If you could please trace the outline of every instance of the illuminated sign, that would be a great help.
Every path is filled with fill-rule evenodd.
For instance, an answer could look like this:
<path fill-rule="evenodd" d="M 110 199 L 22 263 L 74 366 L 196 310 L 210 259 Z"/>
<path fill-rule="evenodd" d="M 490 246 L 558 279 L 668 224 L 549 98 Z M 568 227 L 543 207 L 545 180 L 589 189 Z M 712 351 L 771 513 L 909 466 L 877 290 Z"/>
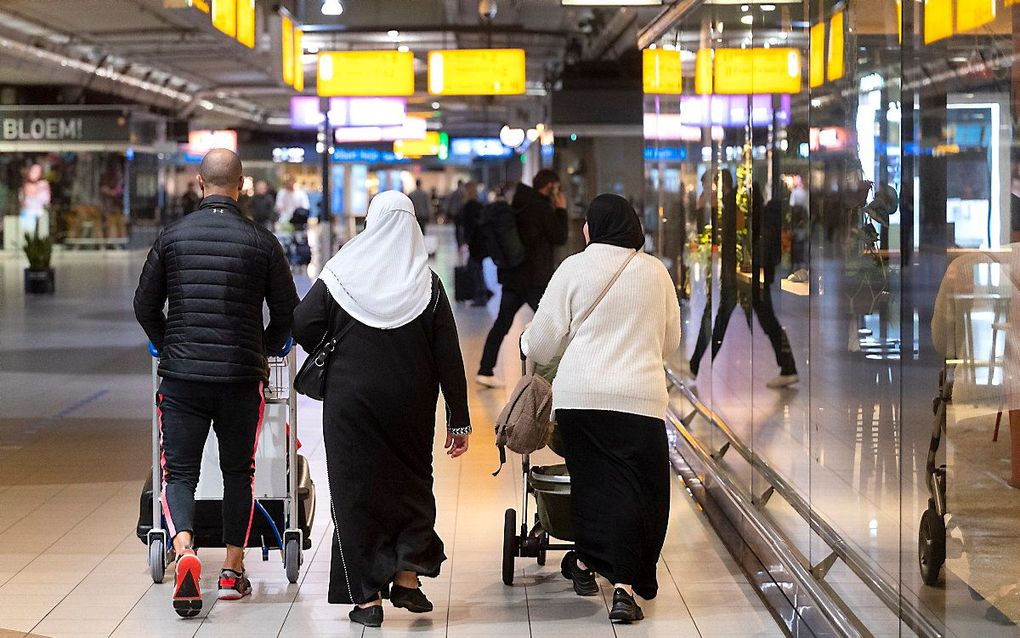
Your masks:
<path fill-rule="evenodd" d="M 285 84 L 293 86 L 294 82 L 294 71 L 295 67 L 294 52 L 294 29 L 292 20 L 286 16 L 281 16 L 282 36 L 281 50 L 282 56 L 282 79 Z"/>
<path fill-rule="evenodd" d="M 212 0 L 211 9 L 212 23 L 214 27 L 232 38 L 236 36 L 237 32 L 237 0 Z"/>
<path fill-rule="evenodd" d="M 393 148 L 394 153 L 399 156 L 408 157 L 413 157 L 436 156 L 440 155 L 441 147 L 440 133 L 436 131 L 428 131 L 423 139 L 399 139 L 394 141 Z"/>
<path fill-rule="evenodd" d="M 303 163 L 306 155 L 306 150 L 302 147 L 277 147 L 272 150 L 273 163 Z"/>
<path fill-rule="evenodd" d="M 676 162 L 685 161 L 688 156 L 687 148 L 682 146 L 646 146 L 644 149 L 644 159 L 647 161 L 663 161 Z"/>
<path fill-rule="evenodd" d="M 702 141 L 704 127 L 685 124 L 680 114 L 666 114 L 644 113 L 644 137 L 649 140 L 670 141 L 682 141 L 698 143 Z M 724 136 L 724 130 L 722 126 L 714 125 L 709 129 L 712 140 L 722 140 Z"/>
<path fill-rule="evenodd" d="M 970 31 L 981 27 L 990 23 L 995 20 L 996 14 L 996 5 L 995 0 L 957 0 L 956 23 L 957 31 L 962 32 Z"/>
<path fill-rule="evenodd" d="M 375 127 L 341 127 L 335 129 L 335 139 L 337 143 L 394 141 L 401 139 L 421 140 L 426 138 L 427 127 L 425 119 L 408 117 L 401 126 Z"/>
<path fill-rule="evenodd" d="M 332 162 L 373 164 L 382 163 L 402 163 L 411 161 L 406 158 L 399 157 L 391 151 L 372 148 L 364 148 L 356 147 L 354 148 L 336 148 L 332 156 Z"/>
<path fill-rule="evenodd" d="M 196 130 L 189 133 L 187 153 L 198 155 L 203 155 L 213 149 L 222 148 L 237 152 L 237 132 L 234 130 Z"/>
<path fill-rule="evenodd" d="M 163 0 L 163 7 L 169 9 L 194 8 L 204 13 L 209 14 L 211 9 L 209 0 Z"/>
<path fill-rule="evenodd" d="M 830 21 L 828 49 L 827 56 L 827 77 L 828 81 L 834 81 L 843 77 L 844 73 L 844 11 L 839 11 L 833 15 Z"/>
<path fill-rule="evenodd" d="M 410 96 L 414 94 L 414 54 L 409 51 L 345 51 L 341 52 L 323 52 L 318 55 L 317 72 L 317 93 L 321 96 Z"/>
<path fill-rule="evenodd" d="M 754 126 L 767 126 L 773 123 L 773 95 L 752 95 L 749 103 L 747 95 L 728 95 L 694 96 L 687 95 L 680 98 L 679 121 L 683 124 L 693 126 L 706 126 L 713 125 L 742 127 L 750 123 Z M 777 98 L 779 107 L 775 111 L 776 123 L 782 125 L 790 124 L 791 100 L 789 95 L 781 95 Z"/>
<path fill-rule="evenodd" d="M 334 127 L 367 127 L 402 126 L 407 118 L 406 111 L 406 100 L 402 98 L 330 98 L 328 102 L 328 113 L 330 125 Z M 291 127 L 297 129 L 316 129 L 323 119 L 320 107 L 320 98 L 316 96 L 293 96 L 290 101 Z"/>
<path fill-rule="evenodd" d="M 643 64 L 643 92 L 647 94 L 680 94 L 682 83 L 682 69 L 680 52 L 675 50 L 655 49 L 646 49 L 642 52 Z"/>
<path fill-rule="evenodd" d="M 699 49 L 696 54 L 695 69 L 695 92 L 701 95 L 708 95 L 713 93 L 713 53 L 711 49 Z"/>
<path fill-rule="evenodd" d="M 255 0 L 237 0 L 237 18 L 236 37 L 239 42 L 250 48 L 254 48 L 256 43 L 256 17 Z"/>
<path fill-rule="evenodd" d="M 809 72 L 809 87 L 814 88 L 822 86 L 825 81 L 825 30 L 826 24 L 823 22 L 812 26 L 810 30 L 810 49 Z"/>
<path fill-rule="evenodd" d="M 435 95 L 519 95 L 525 93 L 526 58 L 524 49 L 459 49 L 428 52 L 428 91 Z"/>
<path fill-rule="evenodd" d="M 303 31 L 295 27 L 293 31 L 293 61 L 294 65 L 293 76 L 293 86 L 296 91 L 300 92 L 304 92 L 304 83 L 305 77 L 303 61 Z"/>
<path fill-rule="evenodd" d="M 721 48 L 714 50 L 714 92 L 718 94 L 746 94 L 799 93 L 801 89 L 801 56 L 799 50 L 790 48 L 761 48 L 743 49 Z"/>
<path fill-rule="evenodd" d="M 811 128 L 809 132 L 809 139 L 810 149 L 814 151 L 823 150 L 841 150 L 847 148 L 848 134 L 846 130 L 840 127 L 829 127 L 827 128 Z"/>
<path fill-rule="evenodd" d="M 928 44 L 949 37 L 953 34 L 953 0 L 924 0 L 924 43 Z"/>
<path fill-rule="evenodd" d="M 450 141 L 450 156 L 459 158 L 488 157 L 510 157 L 514 154 L 512 149 L 507 147 L 497 138 L 457 138 Z"/>

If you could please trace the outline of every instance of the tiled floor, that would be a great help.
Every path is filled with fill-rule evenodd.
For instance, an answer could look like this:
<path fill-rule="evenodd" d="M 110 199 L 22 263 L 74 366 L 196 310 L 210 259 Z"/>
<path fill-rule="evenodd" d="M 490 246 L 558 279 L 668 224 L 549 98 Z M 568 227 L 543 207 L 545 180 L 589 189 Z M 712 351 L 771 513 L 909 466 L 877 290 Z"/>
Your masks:
<path fill-rule="evenodd" d="M 551 553 L 547 567 L 519 558 L 515 586 L 504 587 L 499 576 L 503 510 L 519 506 L 520 466 L 516 456 L 496 479 L 490 475 L 498 464 L 490 426 L 506 392 L 473 390 L 472 411 L 477 428 L 469 455 L 455 462 L 437 454 L 436 477 L 440 531 L 450 556 L 441 577 L 423 587 L 438 607 L 434 613 L 420 617 L 389 609 L 382 630 L 364 630 L 347 622 L 347 607 L 326 604 L 330 528 L 317 403 L 301 403 L 300 432 L 320 497 L 311 548 L 298 585 L 288 585 L 278 557 L 264 564 L 255 550 L 247 559 L 255 584 L 255 596 L 242 602 L 220 603 L 207 596 L 206 610 L 195 620 L 179 620 L 169 606 L 170 584 L 152 585 L 145 562 L 145 548 L 134 535 L 140 487 L 149 466 L 149 382 L 144 340 L 131 315 L 130 298 L 142 257 L 140 253 L 61 254 L 56 257 L 58 293 L 51 298 L 24 298 L 20 291 L 20 263 L 0 256 L 0 402 L 0 636 L 266 636 L 425 635 L 448 636 L 681 636 L 685 637 L 780 636 L 780 631 L 677 480 L 668 538 L 660 566 L 660 597 L 644 604 L 647 620 L 633 627 L 611 626 L 606 617 L 606 598 L 578 599 L 558 573 L 559 554 Z M 469 373 L 477 360 L 492 310 L 457 307 L 458 317 Z M 213 575 L 223 550 L 202 550 L 207 575 Z M 451 274 L 454 255 L 442 252 L 436 269 L 445 277 Z M 516 373 L 513 356 L 504 356 L 499 371 L 510 381 Z M 215 582 L 207 577 L 204 588 L 210 592 Z"/>

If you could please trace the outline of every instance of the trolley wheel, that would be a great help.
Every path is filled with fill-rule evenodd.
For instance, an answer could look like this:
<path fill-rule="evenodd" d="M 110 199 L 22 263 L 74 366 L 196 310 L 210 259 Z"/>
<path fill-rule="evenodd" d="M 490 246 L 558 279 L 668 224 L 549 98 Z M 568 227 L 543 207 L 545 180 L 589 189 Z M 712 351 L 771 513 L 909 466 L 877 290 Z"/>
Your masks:
<path fill-rule="evenodd" d="M 546 566 L 547 550 L 550 540 L 549 533 L 543 529 L 539 541 L 537 556 L 537 564 L 540 566 Z M 536 529 L 541 529 L 538 513 L 534 517 Z"/>
<path fill-rule="evenodd" d="M 163 540 L 156 539 L 150 542 L 149 547 L 148 560 L 151 577 L 154 583 L 161 584 L 164 579 L 167 562 L 167 555 Z"/>
<path fill-rule="evenodd" d="M 502 572 L 502 580 L 505 586 L 510 586 L 513 584 L 514 576 L 515 558 L 517 553 L 518 541 L 517 537 L 516 512 L 513 508 L 506 510 L 505 515 L 503 535 Z"/>
<path fill-rule="evenodd" d="M 934 509 L 928 508 L 922 516 L 919 529 L 918 544 L 918 562 L 922 580 L 926 585 L 933 586 L 938 583 L 941 570 L 946 558 L 946 528 L 944 520 Z"/>
<path fill-rule="evenodd" d="M 291 539 L 286 542 L 284 554 L 284 560 L 287 579 L 291 583 L 297 583 L 299 576 L 299 571 L 302 560 L 302 553 L 298 540 Z"/>

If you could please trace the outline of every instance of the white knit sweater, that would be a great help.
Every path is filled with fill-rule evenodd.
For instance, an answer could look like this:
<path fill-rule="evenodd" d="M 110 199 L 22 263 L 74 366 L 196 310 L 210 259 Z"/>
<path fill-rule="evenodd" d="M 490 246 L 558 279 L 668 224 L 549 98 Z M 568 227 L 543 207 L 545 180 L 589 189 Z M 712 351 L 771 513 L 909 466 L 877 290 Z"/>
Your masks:
<path fill-rule="evenodd" d="M 576 324 L 630 254 L 630 249 L 595 243 L 584 251 L 565 260 L 554 274 L 532 322 L 521 339 L 525 355 L 543 366 L 561 353 L 570 333 L 577 332 L 563 354 L 553 386 L 553 408 L 609 410 L 660 418 L 664 417 L 668 401 L 663 363 L 680 345 L 680 311 L 675 289 L 668 272 L 658 259 L 646 254 L 637 254 L 592 314 L 580 326 Z"/>

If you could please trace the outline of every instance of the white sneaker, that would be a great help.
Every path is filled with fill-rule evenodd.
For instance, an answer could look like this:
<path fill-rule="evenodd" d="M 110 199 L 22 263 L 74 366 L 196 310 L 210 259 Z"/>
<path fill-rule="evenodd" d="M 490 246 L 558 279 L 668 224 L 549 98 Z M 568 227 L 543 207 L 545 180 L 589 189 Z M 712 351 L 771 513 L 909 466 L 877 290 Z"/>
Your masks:
<path fill-rule="evenodd" d="M 799 381 L 799 376 L 796 374 L 785 375 L 781 374 L 767 382 L 767 387 L 775 389 L 782 388 L 795 384 Z"/>
<path fill-rule="evenodd" d="M 501 388 L 505 386 L 498 378 L 493 375 L 488 376 L 479 374 L 475 378 L 477 383 L 488 388 Z"/>

